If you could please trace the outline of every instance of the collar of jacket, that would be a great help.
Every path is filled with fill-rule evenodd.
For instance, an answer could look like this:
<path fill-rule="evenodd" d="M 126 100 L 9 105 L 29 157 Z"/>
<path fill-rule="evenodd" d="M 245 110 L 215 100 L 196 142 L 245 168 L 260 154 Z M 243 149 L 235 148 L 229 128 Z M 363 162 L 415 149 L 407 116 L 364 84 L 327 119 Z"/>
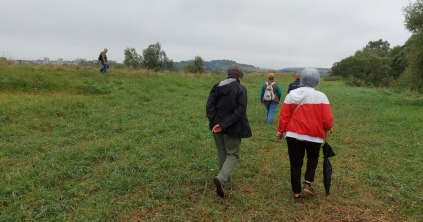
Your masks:
<path fill-rule="evenodd" d="M 238 82 L 240 81 L 236 79 L 231 77 L 229 77 L 219 83 L 219 86 L 222 86 L 227 85 L 235 81 L 239 81 Z"/>

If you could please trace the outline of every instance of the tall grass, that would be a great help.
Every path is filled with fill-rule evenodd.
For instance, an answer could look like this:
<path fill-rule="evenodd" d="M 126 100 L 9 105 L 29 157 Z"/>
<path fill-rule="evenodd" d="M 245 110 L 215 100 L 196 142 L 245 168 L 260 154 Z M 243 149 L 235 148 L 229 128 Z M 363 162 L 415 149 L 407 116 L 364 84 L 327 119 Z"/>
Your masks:
<path fill-rule="evenodd" d="M 249 93 L 248 114 L 254 137 L 242 140 L 241 156 L 234 173 L 234 187 L 225 199 L 217 197 L 212 179 L 217 173 L 216 152 L 205 114 L 205 104 L 212 85 L 226 77 L 222 75 L 180 75 L 118 70 L 110 69 L 105 76 L 96 69 L 84 67 L 32 66 L 0 66 L 0 221 L 40 220 L 91 221 L 358 221 L 423 221 L 423 192 L 420 186 L 423 180 L 422 112 L 423 100 L 412 98 L 386 90 L 350 87 L 338 81 L 322 81 L 318 88 L 329 97 L 335 117 L 334 133 L 329 141 L 336 154 L 331 160 L 334 170 L 330 198 L 325 200 L 320 162 L 315 183 L 316 196 L 306 196 L 302 204 L 294 204 L 289 181 L 289 163 L 286 144 L 274 138 L 277 122 L 270 126 L 265 125 L 265 108 L 259 104 L 259 88 L 266 79 L 266 74 L 247 74 L 242 81 Z M 293 77 L 283 74 L 276 74 L 276 81 L 281 84 L 284 94 Z"/>

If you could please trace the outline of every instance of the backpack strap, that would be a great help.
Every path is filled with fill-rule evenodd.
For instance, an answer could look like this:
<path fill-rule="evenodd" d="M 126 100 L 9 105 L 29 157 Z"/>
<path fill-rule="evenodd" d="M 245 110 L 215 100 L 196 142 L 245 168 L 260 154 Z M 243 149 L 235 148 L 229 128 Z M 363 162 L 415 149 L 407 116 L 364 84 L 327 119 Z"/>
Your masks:
<path fill-rule="evenodd" d="M 265 81 L 266 87 L 270 84 L 266 81 L 266 83 Z M 275 83 L 276 82 L 273 82 L 269 85 L 273 86 Z"/>
<path fill-rule="evenodd" d="M 277 82 L 273 82 L 269 85 L 271 85 L 274 93 L 276 94 L 277 90 L 276 91 L 276 87 L 275 83 Z M 266 83 L 267 83 L 267 82 L 266 81 Z"/>
<path fill-rule="evenodd" d="M 298 110 L 298 108 L 309 98 L 307 97 L 311 97 L 310 96 L 313 92 L 312 91 L 308 93 L 307 96 L 306 95 L 303 99 L 298 105 L 292 113 L 293 113 Z"/>

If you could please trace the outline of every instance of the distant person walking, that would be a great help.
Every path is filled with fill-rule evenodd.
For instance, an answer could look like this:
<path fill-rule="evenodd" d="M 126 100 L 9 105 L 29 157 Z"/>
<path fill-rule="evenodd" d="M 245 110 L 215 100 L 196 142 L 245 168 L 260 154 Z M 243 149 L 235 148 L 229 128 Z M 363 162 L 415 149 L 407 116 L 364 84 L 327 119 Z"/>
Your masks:
<path fill-rule="evenodd" d="M 302 71 L 300 81 L 302 87 L 292 91 L 286 96 L 280 113 L 278 129 L 276 137 L 278 139 L 286 138 L 290 163 L 290 173 L 292 190 L 294 194 L 294 200 L 298 203 L 302 201 L 303 194 L 301 192 L 301 172 L 305 154 L 307 158 L 306 171 L 305 171 L 303 191 L 309 194 L 314 194 L 315 192 L 311 185 L 314 180 L 321 145 L 324 141 L 325 133 L 332 130 L 333 122 L 333 117 L 330 104 L 328 99 L 324 93 L 315 90 L 320 80 L 320 74 L 315 68 L 307 68 Z"/>
<path fill-rule="evenodd" d="M 275 82 L 274 81 L 275 76 L 273 73 L 269 73 L 268 76 L 268 81 L 264 83 L 263 84 L 261 88 L 260 97 L 260 103 L 266 107 L 267 115 L 266 125 L 267 124 L 272 124 L 275 112 L 280 100 L 282 93 L 280 86 Z"/>
<path fill-rule="evenodd" d="M 300 79 L 301 75 L 298 73 L 296 73 L 295 76 L 295 81 L 291 83 L 290 84 L 288 89 L 288 93 L 290 93 L 290 91 L 296 89 L 300 87 Z"/>
<path fill-rule="evenodd" d="M 105 73 L 106 73 L 106 72 L 109 67 L 109 66 L 107 62 L 107 57 L 106 52 L 107 54 L 108 50 L 106 47 L 100 54 L 98 59 L 99 59 L 103 67 L 100 70 L 100 72 Z"/>
<path fill-rule="evenodd" d="M 223 198 L 225 197 L 224 189 L 231 189 L 233 184 L 232 176 L 232 172 L 239 157 L 240 149 L 241 139 L 251 137 L 252 135 L 246 113 L 247 105 L 247 90 L 240 82 L 244 74 L 243 70 L 236 64 L 229 67 L 226 79 L 215 84 L 212 88 L 209 95 L 206 106 L 206 112 L 209 123 L 209 128 L 213 133 L 214 140 L 216 144 L 219 173 L 213 180 L 216 187 L 216 191 L 219 196 Z"/>

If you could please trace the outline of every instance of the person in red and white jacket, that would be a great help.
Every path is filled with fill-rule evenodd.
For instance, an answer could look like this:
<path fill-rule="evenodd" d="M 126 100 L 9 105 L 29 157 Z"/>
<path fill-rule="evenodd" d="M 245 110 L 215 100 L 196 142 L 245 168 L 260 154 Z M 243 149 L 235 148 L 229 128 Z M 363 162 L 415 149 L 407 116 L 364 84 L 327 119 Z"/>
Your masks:
<path fill-rule="evenodd" d="M 314 89 L 318 86 L 320 79 L 320 75 L 317 69 L 311 68 L 306 68 L 301 72 L 300 83 L 300 88 L 293 90 L 286 96 L 280 112 L 278 130 L 276 135 L 277 139 L 281 139 L 285 136 L 288 147 L 288 151 L 290 162 L 291 184 L 294 195 L 295 202 L 301 202 L 303 195 L 301 192 L 301 171 L 303 164 L 305 153 L 307 153 L 307 161 L 303 191 L 309 194 L 315 193 L 310 184 L 314 181 L 321 145 L 324 141 L 325 133 L 332 130 L 333 122 L 333 117 L 331 107 L 328 99 L 325 94 Z"/>

